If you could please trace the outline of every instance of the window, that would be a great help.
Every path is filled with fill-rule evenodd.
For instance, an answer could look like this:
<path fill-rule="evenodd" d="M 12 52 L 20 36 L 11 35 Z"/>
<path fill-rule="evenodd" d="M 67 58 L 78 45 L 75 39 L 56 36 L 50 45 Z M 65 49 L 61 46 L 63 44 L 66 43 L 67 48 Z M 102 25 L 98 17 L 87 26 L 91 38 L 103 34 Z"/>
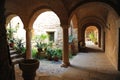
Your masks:
<path fill-rule="evenodd" d="M 54 32 L 47 32 L 47 33 L 49 37 L 49 41 L 53 41 L 54 43 Z"/>

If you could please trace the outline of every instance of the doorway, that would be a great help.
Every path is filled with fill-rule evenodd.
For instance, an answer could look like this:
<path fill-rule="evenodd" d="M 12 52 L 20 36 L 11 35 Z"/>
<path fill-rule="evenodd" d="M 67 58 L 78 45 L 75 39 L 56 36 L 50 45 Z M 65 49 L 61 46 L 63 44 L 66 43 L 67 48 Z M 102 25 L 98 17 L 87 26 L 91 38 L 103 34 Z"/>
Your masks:
<path fill-rule="evenodd" d="M 98 38 L 99 40 L 98 36 L 99 38 L 98 34 L 99 36 L 98 31 L 98 30 L 96 26 L 88 26 L 85 31 L 85 41 L 86 47 L 98 47 Z"/>
<path fill-rule="evenodd" d="M 100 46 L 101 46 L 101 36 L 102 38 L 101 33 L 101 28 L 97 26 L 99 26 L 100 25 L 96 25 L 92 24 L 94 25 L 86 25 L 88 26 L 84 25 L 87 26 L 83 28 L 83 32 L 84 31 L 82 36 L 83 38 L 83 42 L 85 45 L 84 44 L 85 48 L 85 51 L 90 52 L 101 52 L 102 50 Z"/>

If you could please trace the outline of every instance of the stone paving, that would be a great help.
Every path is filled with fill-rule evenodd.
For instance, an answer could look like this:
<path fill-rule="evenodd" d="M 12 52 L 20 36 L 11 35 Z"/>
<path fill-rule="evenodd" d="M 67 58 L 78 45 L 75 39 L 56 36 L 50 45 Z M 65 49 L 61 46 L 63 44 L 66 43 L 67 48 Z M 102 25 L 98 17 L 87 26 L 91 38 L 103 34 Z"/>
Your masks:
<path fill-rule="evenodd" d="M 115 69 L 108 59 L 107 59 L 106 55 L 100 52 L 101 53 L 80 53 L 76 56 L 74 58 L 71 62 L 71 65 L 66 72 L 61 75 L 61 77 L 65 79 L 66 80 L 120 80 L 120 73 L 116 70 Z"/>
<path fill-rule="evenodd" d="M 100 52 L 95 53 L 91 52 L 87 52 L 89 53 L 80 53 L 77 55 L 71 60 L 70 59 L 71 66 L 67 68 L 61 68 L 60 66 L 61 62 L 55 62 L 57 63 L 46 61 L 40 61 L 40 66 L 38 70 L 37 71 L 37 75 L 35 80 L 120 80 L 120 74 L 113 66 L 107 58 L 105 54 Z M 17 79 L 15 80 L 24 80 L 21 77 L 21 72 L 18 68 L 17 66 L 16 69 L 16 73 L 17 77 L 16 77 Z"/>

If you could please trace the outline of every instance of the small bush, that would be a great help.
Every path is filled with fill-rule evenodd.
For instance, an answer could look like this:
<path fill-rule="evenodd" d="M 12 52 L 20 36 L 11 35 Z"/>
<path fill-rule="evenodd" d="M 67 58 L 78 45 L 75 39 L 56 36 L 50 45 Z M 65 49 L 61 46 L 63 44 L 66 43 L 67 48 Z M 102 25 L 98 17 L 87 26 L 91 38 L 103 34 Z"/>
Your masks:
<path fill-rule="evenodd" d="M 34 48 L 33 50 L 32 48 L 32 57 L 35 58 L 36 58 L 37 51 L 38 50 Z"/>

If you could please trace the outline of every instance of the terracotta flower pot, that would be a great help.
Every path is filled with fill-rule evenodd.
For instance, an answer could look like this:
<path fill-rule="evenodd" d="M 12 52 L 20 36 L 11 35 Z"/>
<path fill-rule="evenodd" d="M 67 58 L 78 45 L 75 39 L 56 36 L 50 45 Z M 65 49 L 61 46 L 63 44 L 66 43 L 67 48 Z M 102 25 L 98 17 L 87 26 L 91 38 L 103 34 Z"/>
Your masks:
<path fill-rule="evenodd" d="M 9 46 L 12 48 L 14 48 L 14 43 L 10 43 Z"/>
<path fill-rule="evenodd" d="M 19 66 L 22 71 L 22 76 L 24 79 L 25 80 L 35 80 L 36 72 L 36 71 L 39 66 L 39 61 L 35 59 L 28 59 L 21 61 L 19 64 Z"/>

